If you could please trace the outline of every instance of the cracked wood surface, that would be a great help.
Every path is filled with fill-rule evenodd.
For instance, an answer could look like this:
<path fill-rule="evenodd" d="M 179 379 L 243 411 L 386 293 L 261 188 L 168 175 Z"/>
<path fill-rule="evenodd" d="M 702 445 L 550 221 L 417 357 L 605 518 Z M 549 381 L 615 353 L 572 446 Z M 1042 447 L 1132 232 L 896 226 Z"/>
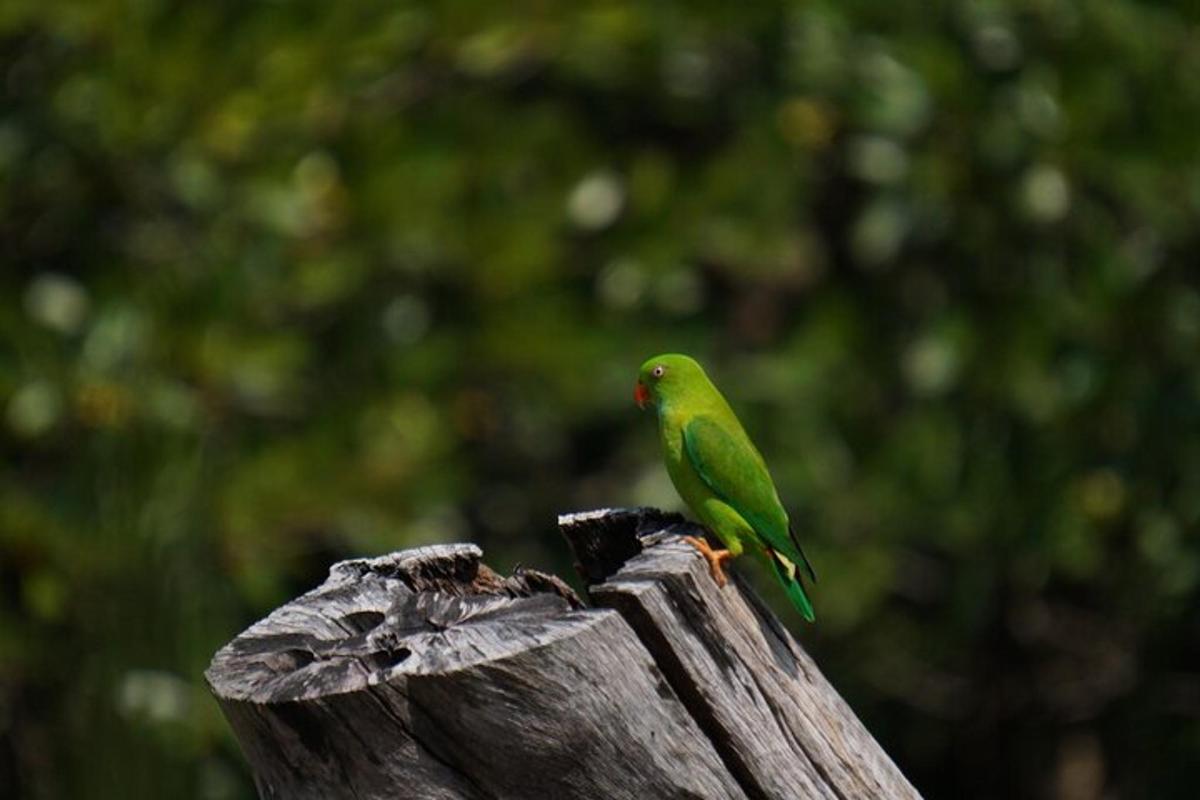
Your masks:
<path fill-rule="evenodd" d="M 783 625 L 748 588 L 733 568 L 729 585 L 719 589 L 696 550 L 681 540 L 681 535 L 704 535 L 697 526 L 666 514 L 650 517 L 638 510 L 564 515 L 559 524 L 568 541 L 579 542 L 580 570 L 589 580 L 588 592 L 594 604 L 618 610 L 636 632 L 750 798 L 920 798 L 916 792 Z M 605 546 L 619 553 L 636 552 L 619 565 L 605 555 Z"/>
<path fill-rule="evenodd" d="M 262 798 L 543 798 L 746 797 L 620 614 L 611 610 L 584 610 L 572 591 L 556 578 L 529 570 L 503 579 L 482 564 L 478 547 L 449 544 L 336 564 L 324 585 L 277 610 L 218 651 L 206 676 L 246 755 Z"/>
<path fill-rule="evenodd" d="M 252 626 L 218 652 L 205 676 L 240 742 L 263 798 L 814 798 L 915 798 L 919 797 L 783 626 L 736 577 L 725 589 L 717 588 L 700 556 L 678 537 L 700 531 L 677 515 L 637 508 L 561 516 L 559 527 L 574 549 L 594 608 L 585 608 L 569 587 L 553 576 L 527 569 L 505 578 L 487 568 L 474 545 L 442 545 L 335 564 L 326 582 Z"/>

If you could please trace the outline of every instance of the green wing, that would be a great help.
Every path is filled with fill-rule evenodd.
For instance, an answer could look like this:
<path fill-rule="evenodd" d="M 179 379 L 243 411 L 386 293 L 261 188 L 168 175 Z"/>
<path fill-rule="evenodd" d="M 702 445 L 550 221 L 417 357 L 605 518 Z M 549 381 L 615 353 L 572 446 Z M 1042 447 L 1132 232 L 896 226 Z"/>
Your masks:
<path fill-rule="evenodd" d="M 699 415 L 683 426 L 684 449 L 691 464 L 703 481 L 719 498 L 737 511 L 751 526 L 767 546 L 779 552 L 794 564 L 802 564 L 815 580 L 812 568 L 795 538 L 764 462 L 753 446 L 745 437 L 733 434 L 712 417 Z"/>

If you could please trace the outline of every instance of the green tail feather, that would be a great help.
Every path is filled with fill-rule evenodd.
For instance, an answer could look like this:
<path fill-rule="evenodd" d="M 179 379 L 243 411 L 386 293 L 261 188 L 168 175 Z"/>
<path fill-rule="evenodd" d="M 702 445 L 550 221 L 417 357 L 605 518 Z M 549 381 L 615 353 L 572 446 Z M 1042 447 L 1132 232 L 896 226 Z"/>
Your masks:
<path fill-rule="evenodd" d="M 796 567 L 781 560 L 778 554 L 772 553 L 771 563 L 779 580 L 783 584 L 786 594 L 794 606 L 808 622 L 815 622 L 815 615 L 812 605 L 801 584 Z"/>

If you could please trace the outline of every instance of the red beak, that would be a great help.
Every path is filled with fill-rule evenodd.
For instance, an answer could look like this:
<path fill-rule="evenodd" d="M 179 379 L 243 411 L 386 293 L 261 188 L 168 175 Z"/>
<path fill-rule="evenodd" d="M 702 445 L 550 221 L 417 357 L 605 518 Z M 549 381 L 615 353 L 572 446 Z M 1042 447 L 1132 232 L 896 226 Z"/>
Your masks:
<path fill-rule="evenodd" d="M 635 385 L 634 395 L 634 399 L 640 409 L 644 409 L 650 401 L 650 394 L 646 387 L 640 381 Z"/>

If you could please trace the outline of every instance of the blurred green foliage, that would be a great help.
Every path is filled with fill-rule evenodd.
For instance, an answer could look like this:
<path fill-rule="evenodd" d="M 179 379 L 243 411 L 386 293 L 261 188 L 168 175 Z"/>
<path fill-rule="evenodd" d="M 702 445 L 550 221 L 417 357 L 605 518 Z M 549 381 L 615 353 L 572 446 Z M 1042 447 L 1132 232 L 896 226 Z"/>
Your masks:
<path fill-rule="evenodd" d="M 1192 797 L 1200 756 L 1200 280 L 1200 14 L 1193 3 L 1084 0 L 767 4 L 7 0 L 0 8 L 0 450 L 0 794 L 8 798 L 252 797 L 243 763 L 200 677 L 213 651 L 245 625 L 320 579 L 331 560 L 439 540 L 477 539 L 501 570 L 523 562 L 570 573 L 570 559 L 553 528 L 555 512 L 606 505 L 677 504 L 657 457 L 652 423 L 629 400 L 636 365 L 657 350 L 689 351 L 708 363 L 765 453 L 819 568 L 818 626 L 800 631 L 832 679 L 927 797 Z"/>

